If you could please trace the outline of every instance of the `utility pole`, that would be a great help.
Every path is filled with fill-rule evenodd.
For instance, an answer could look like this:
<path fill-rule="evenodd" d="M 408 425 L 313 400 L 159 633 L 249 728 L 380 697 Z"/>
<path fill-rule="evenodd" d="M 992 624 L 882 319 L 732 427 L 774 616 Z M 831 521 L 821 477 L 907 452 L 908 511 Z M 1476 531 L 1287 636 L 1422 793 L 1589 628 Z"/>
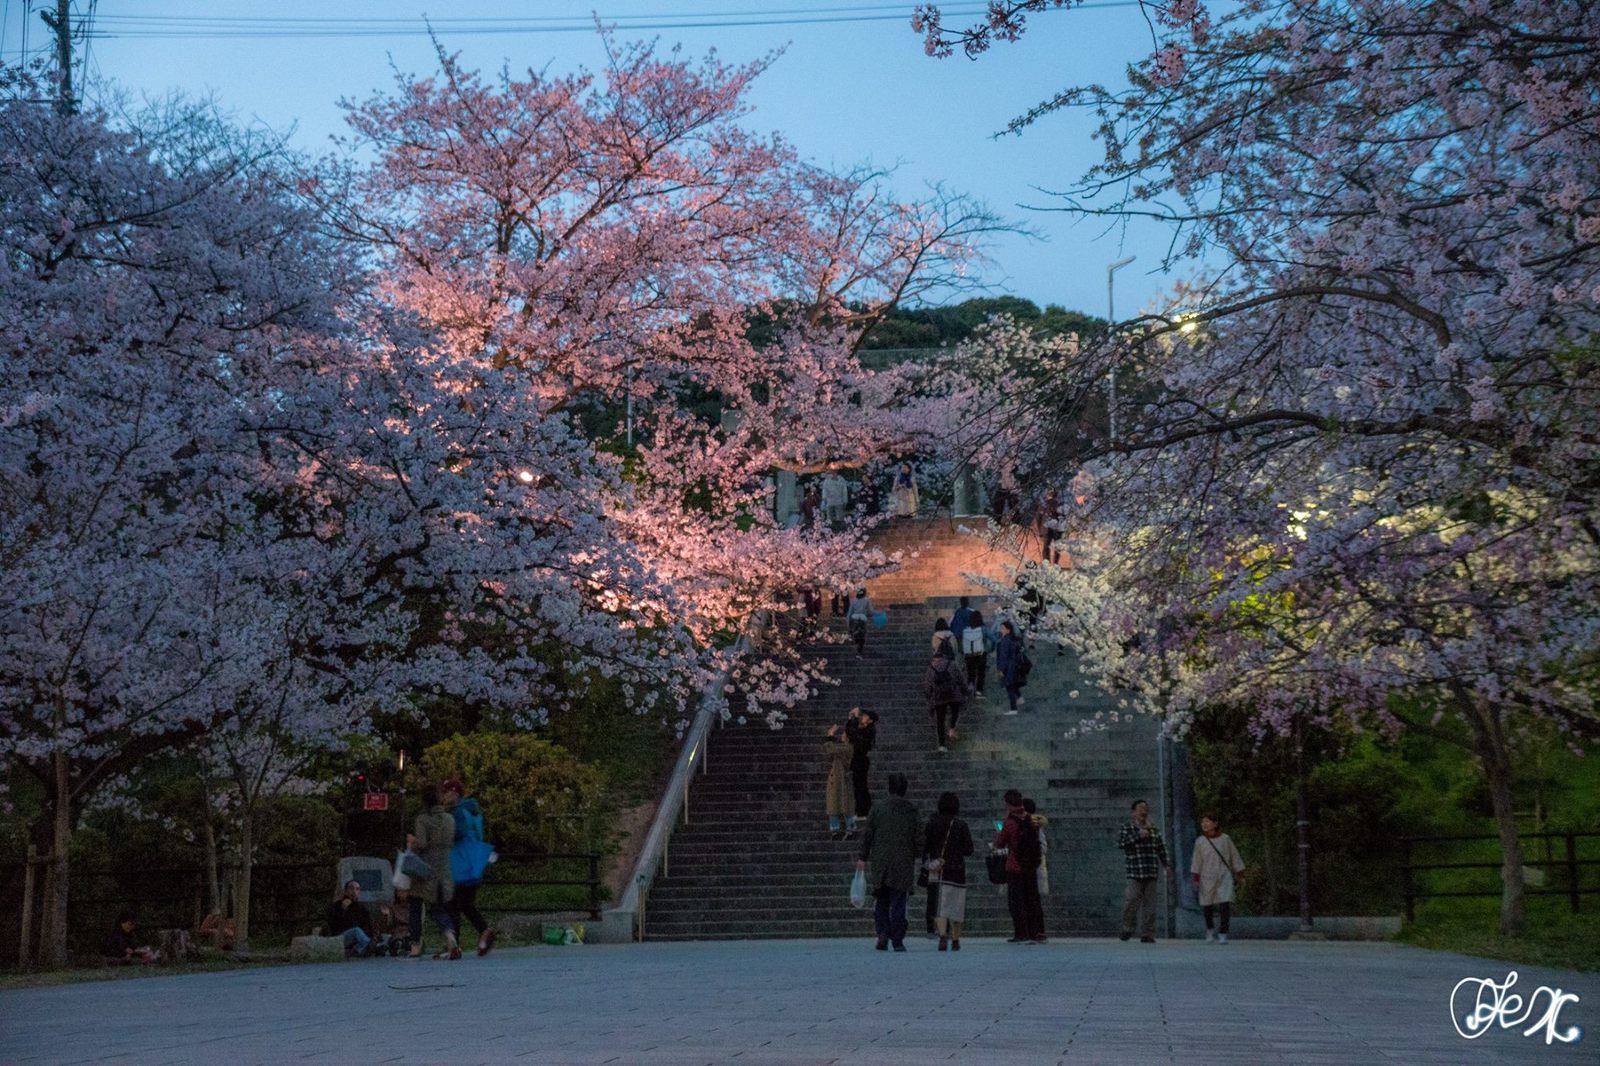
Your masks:
<path fill-rule="evenodd" d="M 1131 255 L 1107 265 L 1108 309 L 1108 329 L 1114 330 L 1116 321 L 1114 307 L 1114 276 L 1116 271 L 1132 263 L 1137 256 Z M 1114 362 L 1108 376 L 1108 416 L 1110 442 L 1115 443 L 1117 436 L 1116 413 L 1116 371 Z"/>
<path fill-rule="evenodd" d="M 58 77 L 56 103 L 57 110 L 64 114 L 72 114 L 76 109 L 72 81 L 71 13 L 69 0 L 55 0 L 55 12 L 47 9 L 40 11 L 40 17 L 55 34 L 57 73 Z"/>

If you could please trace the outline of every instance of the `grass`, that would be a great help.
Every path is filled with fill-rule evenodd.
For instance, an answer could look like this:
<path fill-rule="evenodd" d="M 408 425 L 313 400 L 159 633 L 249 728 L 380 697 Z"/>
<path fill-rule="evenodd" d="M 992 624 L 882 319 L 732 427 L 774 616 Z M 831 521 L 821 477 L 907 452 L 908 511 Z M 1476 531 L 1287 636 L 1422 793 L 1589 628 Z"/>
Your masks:
<path fill-rule="evenodd" d="M 1573 915 L 1566 900 L 1552 897 L 1536 897 L 1528 899 L 1524 934 L 1519 937 L 1508 937 L 1498 932 L 1499 904 L 1498 899 L 1463 899 L 1433 900 L 1419 906 L 1417 921 L 1406 925 L 1396 940 L 1414 946 L 1524 964 L 1585 971 L 1600 971 L 1600 897 L 1584 897 L 1585 911 Z"/>

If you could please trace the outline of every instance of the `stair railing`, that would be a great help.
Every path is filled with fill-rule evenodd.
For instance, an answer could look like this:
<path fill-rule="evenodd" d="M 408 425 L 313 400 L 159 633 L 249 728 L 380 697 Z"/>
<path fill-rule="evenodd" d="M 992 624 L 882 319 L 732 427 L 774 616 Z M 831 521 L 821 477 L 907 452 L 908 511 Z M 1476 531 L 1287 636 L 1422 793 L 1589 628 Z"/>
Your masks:
<path fill-rule="evenodd" d="M 735 662 L 758 644 L 769 620 L 763 614 L 752 620 L 748 632 L 740 637 L 734 646 L 729 665 L 705 687 L 693 719 L 684 736 L 680 752 L 659 804 L 630 878 L 617 904 L 606 916 L 631 924 L 630 939 L 643 940 L 649 891 L 657 875 L 668 877 L 671 835 L 678 824 L 689 822 L 689 793 L 696 771 L 705 772 L 707 765 L 707 751 L 711 729 L 720 719 L 721 696 L 730 678 Z"/>

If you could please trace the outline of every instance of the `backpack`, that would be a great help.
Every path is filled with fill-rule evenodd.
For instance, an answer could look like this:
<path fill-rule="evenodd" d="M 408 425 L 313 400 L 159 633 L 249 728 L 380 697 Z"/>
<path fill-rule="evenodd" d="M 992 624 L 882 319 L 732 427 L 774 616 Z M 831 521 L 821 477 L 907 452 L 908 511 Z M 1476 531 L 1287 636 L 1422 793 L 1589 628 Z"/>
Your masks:
<path fill-rule="evenodd" d="M 985 635 L 981 627 L 970 626 L 962 632 L 962 649 L 965 655 L 976 656 L 985 654 L 987 650 Z"/>
<path fill-rule="evenodd" d="M 1039 830 L 1030 817 L 1023 819 L 1019 825 L 1015 854 L 1019 864 L 1025 871 L 1037 869 L 1042 864 L 1042 852 Z"/>
<path fill-rule="evenodd" d="M 964 676 L 958 675 L 953 666 L 953 658 L 937 654 L 931 664 L 930 686 L 934 697 L 938 702 L 966 702 L 967 692 Z"/>
<path fill-rule="evenodd" d="M 942 636 L 933 654 L 936 659 L 944 658 L 942 659 L 953 660 L 954 656 L 953 644 L 953 640 L 950 634 L 947 633 Z"/>
<path fill-rule="evenodd" d="M 1033 662 L 1023 647 L 1019 647 L 1018 652 L 1020 659 L 1017 665 L 1016 672 L 1018 683 L 1025 683 L 1034 666 Z"/>

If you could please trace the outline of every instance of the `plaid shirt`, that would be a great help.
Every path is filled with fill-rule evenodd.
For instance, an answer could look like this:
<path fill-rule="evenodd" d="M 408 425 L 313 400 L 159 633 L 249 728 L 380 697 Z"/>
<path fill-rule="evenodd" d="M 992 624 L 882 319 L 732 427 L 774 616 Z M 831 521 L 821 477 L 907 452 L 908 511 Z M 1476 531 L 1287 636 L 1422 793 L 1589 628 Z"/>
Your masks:
<path fill-rule="evenodd" d="M 1150 836 L 1141 836 L 1141 830 L 1137 823 L 1129 823 L 1122 828 L 1117 844 L 1125 853 L 1127 878 L 1137 880 L 1154 879 L 1159 875 L 1162 867 L 1169 864 L 1167 852 L 1158 828 L 1153 824 L 1148 826 Z"/>

